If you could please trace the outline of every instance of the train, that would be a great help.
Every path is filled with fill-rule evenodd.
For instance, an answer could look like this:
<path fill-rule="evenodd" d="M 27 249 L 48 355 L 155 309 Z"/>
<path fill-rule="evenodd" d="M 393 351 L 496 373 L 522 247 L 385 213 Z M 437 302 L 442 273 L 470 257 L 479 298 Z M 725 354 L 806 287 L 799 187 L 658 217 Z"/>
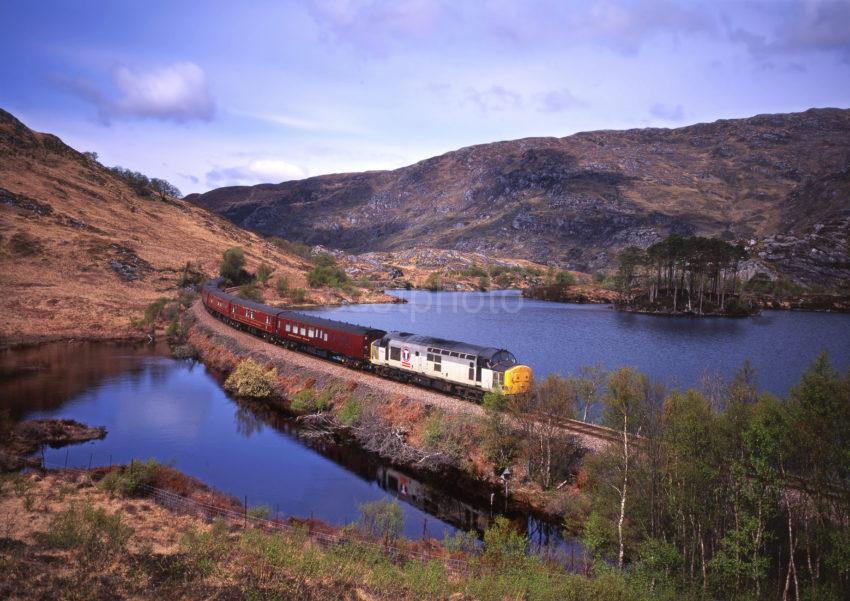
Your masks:
<path fill-rule="evenodd" d="M 462 342 L 398 331 L 389 331 L 323 318 L 306 313 L 272 307 L 236 296 L 223 290 L 224 279 L 216 278 L 206 282 L 202 289 L 202 303 L 209 313 L 230 326 L 250 333 L 278 345 L 344 364 L 349 367 L 369 371 L 386 378 L 429 388 L 470 400 L 480 401 L 486 392 L 496 392 L 508 395 L 525 394 L 532 388 L 533 376 L 531 368 L 520 363 L 508 349 L 480 346 Z"/>

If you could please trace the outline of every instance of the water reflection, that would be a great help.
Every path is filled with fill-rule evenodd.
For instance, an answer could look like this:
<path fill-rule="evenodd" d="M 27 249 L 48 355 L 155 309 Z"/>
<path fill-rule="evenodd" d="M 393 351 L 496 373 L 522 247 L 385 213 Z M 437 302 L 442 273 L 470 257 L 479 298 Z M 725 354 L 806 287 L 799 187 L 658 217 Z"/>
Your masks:
<path fill-rule="evenodd" d="M 264 403 L 237 401 L 228 397 L 220 386 L 220 379 L 200 364 L 162 357 L 163 348 L 86 344 L 57 344 L 2 355 L 1 367 L 7 375 L 0 384 L 3 406 L 14 407 L 16 417 L 69 418 L 108 428 L 106 439 L 62 449 L 45 449 L 45 456 L 50 465 L 85 467 L 154 457 L 241 499 L 247 497 L 250 505 L 265 504 L 281 514 L 317 518 L 340 526 L 357 520 L 359 504 L 391 496 L 398 499 L 404 511 L 404 535 L 440 538 L 459 529 L 482 532 L 494 517 L 489 504 L 489 489 L 472 494 L 450 487 L 458 478 L 426 479 L 391 466 L 347 441 L 328 436 L 314 437 L 301 425 Z M 536 541 L 569 548 L 560 538 L 557 525 L 548 525 L 522 513 L 513 513 L 509 517 Z M 503 501 L 496 496 L 495 509 L 503 508 Z M 20 368 L 26 365 L 37 365 L 37 371 Z"/>

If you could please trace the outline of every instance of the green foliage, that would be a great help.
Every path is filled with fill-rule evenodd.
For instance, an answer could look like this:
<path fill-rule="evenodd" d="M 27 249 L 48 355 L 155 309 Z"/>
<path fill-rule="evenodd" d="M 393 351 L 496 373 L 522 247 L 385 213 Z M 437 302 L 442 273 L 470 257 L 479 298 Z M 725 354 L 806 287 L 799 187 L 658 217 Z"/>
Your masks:
<path fill-rule="evenodd" d="M 468 436 L 465 431 L 465 420 L 459 416 L 455 416 L 451 419 L 447 419 L 444 413 L 440 410 L 436 410 L 425 419 L 423 431 L 423 443 L 427 450 L 441 453 L 456 464 L 463 460 Z"/>
<path fill-rule="evenodd" d="M 520 442 L 516 433 L 511 425 L 502 412 L 496 411 L 487 411 L 481 421 L 481 449 L 488 461 L 492 463 L 497 471 L 501 472 L 512 465 L 516 459 L 519 452 Z"/>
<path fill-rule="evenodd" d="M 263 299 L 261 291 L 256 283 L 247 283 L 240 286 L 238 291 L 238 295 L 243 298 L 257 302 L 262 302 Z"/>
<path fill-rule="evenodd" d="M 493 563 L 502 564 L 515 563 L 524 558 L 527 550 L 527 540 L 525 536 L 517 531 L 505 517 L 499 515 L 490 526 L 484 531 L 484 557 Z"/>
<path fill-rule="evenodd" d="M 187 576 L 208 576 L 214 573 L 217 565 L 233 550 L 228 538 L 227 524 L 218 518 L 207 530 L 197 529 L 190 530 L 181 538 L 180 549 L 184 555 L 186 564 L 185 569 Z"/>
<path fill-rule="evenodd" d="M 483 408 L 488 411 L 505 411 L 507 408 L 507 397 L 503 394 L 499 392 L 488 392 L 483 395 L 482 402 Z"/>
<path fill-rule="evenodd" d="M 155 482 L 160 465 L 155 459 L 150 458 L 146 461 L 132 460 L 128 466 L 120 466 L 113 469 L 100 480 L 98 486 L 103 490 L 126 497 L 143 496 L 149 493 L 149 488 Z"/>
<path fill-rule="evenodd" d="M 293 411 L 302 412 L 309 412 L 315 410 L 316 396 L 316 391 L 312 388 L 306 388 L 294 394 L 291 400 L 290 407 Z"/>
<path fill-rule="evenodd" d="M 590 556 L 596 559 L 601 558 L 603 550 L 613 542 L 613 529 L 610 521 L 606 520 L 598 511 L 592 511 L 589 515 L 582 529 L 581 540 L 583 547 Z"/>
<path fill-rule="evenodd" d="M 277 373 L 275 368 L 268 369 L 250 357 L 239 362 L 224 383 L 224 388 L 240 397 L 253 398 L 268 398 L 274 395 L 277 383 Z"/>
<path fill-rule="evenodd" d="M 133 321 L 133 326 L 140 329 L 149 327 L 155 323 L 164 312 L 165 308 L 170 303 L 169 299 L 165 297 L 161 297 L 148 305 L 145 309 L 141 319 Z"/>
<path fill-rule="evenodd" d="M 75 504 L 56 514 L 52 519 L 47 530 L 42 537 L 45 544 L 51 547 L 76 551 L 83 563 L 100 564 L 111 560 L 114 554 L 124 549 L 132 533 L 131 529 L 122 523 L 120 514 L 111 514 L 100 508 L 95 509 L 90 505 Z"/>
<path fill-rule="evenodd" d="M 350 279 L 343 269 L 338 266 L 332 256 L 325 254 L 321 254 L 316 257 L 314 267 L 307 275 L 307 281 L 309 286 L 315 288 L 324 286 L 332 288 L 345 288 L 350 286 Z"/>
<path fill-rule="evenodd" d="M 292 291 L 291 298 L 294 303 L 299 304 L 304 303 L 307 299 L 307 294 L 305 288 L 296 288 Z"/>
<path fill-rule="evenodd" d="M 183 332 L 178 318 L 176 315 L 171 321 L 167 327 L 165 331 L 166 336 L 171 338 L 175 338 L 181 336 Z"/>
<path fill-rule="evenodd" d="M 274 270 L 271 266 L 264 262 L 258 267 L 256 277 L 257 281 L 264 285 L 267 283 L 270 277 Z"/>
<path fill-rule="evenodd" d="M 350 396 L 343 404 L 338 416 L 339 421 L 345 426 L 350 427 L 354 426 L 361 418 L 363 411 L 362 404 L 356 399 Z"/>
<path fill-rule="evenodd" d="M 570 272 L 566 271 L 559 271 L 555 277 L 555 283 L 562 286 L 573 286 L 576 282 L 575 278 Z"/>
<path fill-rule="evenodd" d="M 289 282 L 288 278 L 284 275 L 280 275 L 277 279 L 276 286 L 277 293 L 281 296 L 286 296 L 289 290 Z"/>
<path fill-rule="evenodd" d="M 489 276 L 482 276 L 479 278 L 479 282 L 478 286 L 480 290 L 484 291 L 488 291 L 491 286 L 491 282 Z"/>
<path fill-rule="evenodd" d="M 395 500 L 381 499 L 359 505 L 361 527 L 371 535 L 382 539 L 386 542 L 390 542 L 399 537 L 403 523 L 403 513 L 399 504 Z"/>
<path fill-rule="evenodd" d="M 232 285 L 243 283 L 246 279 L 245 264 L 245 258 L 243 249 L 239 247 L 233 247 L 228 249 L 224 252 L 222 260 L 220 264 L 219 273 L 226 281 Z"/>
<path fill-rule="evenodd" d="M 477 533 L 473 531 L 465 532 L 461 530 L 457 530 L 452 536 L 445 532 L 442 543 L 445 549 L 451 552 L 464 553 L 472 553 L 478 548 L 478 537 Z"/>

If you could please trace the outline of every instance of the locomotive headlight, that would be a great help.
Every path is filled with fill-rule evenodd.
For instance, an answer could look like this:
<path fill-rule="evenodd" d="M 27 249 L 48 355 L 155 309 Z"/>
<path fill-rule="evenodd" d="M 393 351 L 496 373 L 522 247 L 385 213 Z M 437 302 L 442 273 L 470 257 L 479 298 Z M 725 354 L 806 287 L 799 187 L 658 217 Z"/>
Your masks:
<path fill-rule="evenodd" d="M 522 365 L 517 365 L 508 369 L 504 373 L 504 382 L 503 389 L 506 394 L 521 394 L 530 391 L 532 380 L 532 371 L 530 367 Z"/>

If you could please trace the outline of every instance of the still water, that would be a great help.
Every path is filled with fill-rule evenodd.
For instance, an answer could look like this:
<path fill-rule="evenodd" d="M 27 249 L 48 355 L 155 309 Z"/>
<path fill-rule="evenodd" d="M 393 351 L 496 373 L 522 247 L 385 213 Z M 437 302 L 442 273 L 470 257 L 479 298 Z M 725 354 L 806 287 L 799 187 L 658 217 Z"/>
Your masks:
<path fill-rule="evenodd" d="M 0 352 L 0 407 L 10 411 L 14 419 L 71 418 L 92 426 L 106 426 L 106 439 L 58 449 L 45 448 L 45 460 L 51 466 L 89 467 L 153 457 L 242 500 L 246 495 L 249 506 L 264 504 L 281 516 L 313 517 L 337 525 L 357 521 L 359 504 L 391 496 L 398 499 L 404 513 L 404 534 L 412 539 L 426 534 L 439 539 L 458 528 L 483 530 L 494 516 L 488 504 L 470 502 L 439 485 L 429 485 L 387 465 L 374 456 L 355 447 L 327 442 L 305 442 L 296 424 L 260 403 L 248 404 L 230 398 L 221 387 L 219 379 L 199 363 L 173 360 L 165 354 L 168 348 L 100 343 L 62 343 L 15 351 Z M 557 528 L 528 516 L 515 514 L 509 516 L 528 532 L 529 538 L 536 546 L 551 542 L 563 552 L 572 550 L 571 544 L 561 539 Z"/>
<path fill-rule="evenodd" d="M 353 305 L 321 309 L 315 312 L 321 316 L 391 330 L 401 330 L 443 337 L 482 345 L 508 348 L 524 363 L 530 365 L 538 376 L 553 372 L 571 376 L 582 365 L 599 363 L 608 368 L 632 366 L 672 387 L 697 386 L 704 374 L 709 373 L 729 378 L 747 358 L 755 367 L 759 388 L 780 395 L 786 394 L 817 354 L 826 349 L 835 368 L 843 371 L 850 367 L 850 314 L 768 311 L 748 319 L 677 317 L 620 313 L 605 305 L 584 305 L 556 303 L 523 299 L 516 290 L 484 293 L 401 291 L 387 291 L 406 300 L 404 304 Z"/>

